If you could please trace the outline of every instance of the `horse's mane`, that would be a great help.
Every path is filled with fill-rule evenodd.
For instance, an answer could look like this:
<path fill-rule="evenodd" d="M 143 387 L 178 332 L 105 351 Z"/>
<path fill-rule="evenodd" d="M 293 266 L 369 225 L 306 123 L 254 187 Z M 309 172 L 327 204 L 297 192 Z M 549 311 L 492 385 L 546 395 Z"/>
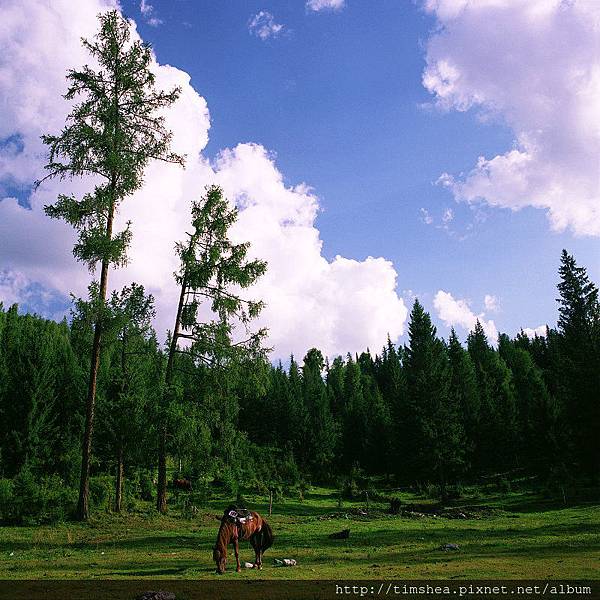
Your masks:
<path fill-rule="evenodd" d="M 213 559 L 216 560 L 227 555 L 227 546 L 230 542 L 233 536 L 232 528 L 236 525 L 227 520 L 224 515 L 223 515 L 217 536 L 217 540 L 213 549 Z"/>

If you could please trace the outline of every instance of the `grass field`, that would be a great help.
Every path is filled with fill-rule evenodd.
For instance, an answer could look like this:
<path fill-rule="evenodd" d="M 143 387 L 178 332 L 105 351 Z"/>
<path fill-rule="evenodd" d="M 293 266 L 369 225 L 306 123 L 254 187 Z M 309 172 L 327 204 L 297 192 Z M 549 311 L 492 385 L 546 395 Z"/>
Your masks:
<path fill-rule="evenodd" d="M 494 578 L 517 579 L 598 579 L 600 574 L 600 504 L 588 502 L 567 506 L 543 500 L 528 492 L 465 499 L 452 503 L 470 519 L 412 515 L 393 516 L 386 513 L 387 505 L 370 502 L 368 516 L 357 514 L 364 503 L 344 502 L 340 509 L 333 489 L 313 488 L 303 500 L 289 498 L 275 504 L 271 522 L 276 536 L 275 545 L 265 554 L 265 567 L 261 573 L 248 569 L 237 575 L 232 551 L 225 578 L 336 579 L 431 579 Z M 214 515 L 222 512 L 228 500 L 215 499 L 205 503 L 194 519 L 183 519 L 175 509 L 170 516 L 162 517 L 153 513 L 150 507 L 126 515 L 96 514 L 88 524 L 71 523 L 49 526 L 0 528 L 0 579 L 163 578 L 215 578 L 212 550 L 218 526 Z M 267 515 L 265 497 L 246 496 L 249 507 Z M 279 568 L 272 566 L 274 558 L 295 558 L 297 567 Z M 331 540 L 327 535 L 346 528 L 351 530 L 349 540 Z M 250 561 L 254 556 L 249 544 L 242 542 L 240 559 Z M 409 502 L 424 504 L 424 499 L 403 495 L 404 509 Z M 458 544 L 459 550 L 445 551 L 438 548 L 445 543 Z"/>

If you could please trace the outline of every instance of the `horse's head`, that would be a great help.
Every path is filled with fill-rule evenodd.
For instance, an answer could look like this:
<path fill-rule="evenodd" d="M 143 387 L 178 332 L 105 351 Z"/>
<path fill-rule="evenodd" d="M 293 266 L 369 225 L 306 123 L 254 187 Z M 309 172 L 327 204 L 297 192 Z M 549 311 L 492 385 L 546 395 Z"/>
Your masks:
<path fill-rule="evenodd" d="M 213 550 L 213 559 L 216 564 L 216 570 L 217 574 L 222 574 L 225 572 L 226 562 L 226 547 L 224 548 L 219 545 L 216 545 Z"/>

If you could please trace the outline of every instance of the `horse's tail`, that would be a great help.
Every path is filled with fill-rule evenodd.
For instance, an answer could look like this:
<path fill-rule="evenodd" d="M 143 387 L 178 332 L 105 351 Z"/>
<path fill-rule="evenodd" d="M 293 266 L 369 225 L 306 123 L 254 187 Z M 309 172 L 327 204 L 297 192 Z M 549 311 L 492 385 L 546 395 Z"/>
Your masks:
<path fill-rule="evenodd" d="M 274 535 L 271 527 L 267 521 L 263 519 L 261 530 L 261 552 L 263 552 L 272 546 L 274 539 Z"/>

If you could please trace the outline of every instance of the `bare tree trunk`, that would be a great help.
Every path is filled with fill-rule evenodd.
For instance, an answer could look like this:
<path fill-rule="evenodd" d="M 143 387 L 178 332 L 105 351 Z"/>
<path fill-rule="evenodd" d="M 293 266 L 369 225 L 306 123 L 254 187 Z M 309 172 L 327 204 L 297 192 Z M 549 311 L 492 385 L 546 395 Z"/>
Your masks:
<path fill-rule="evenodd" d="M 117 455 L 116 484 L 115 485 L 115 512 L 121 512 L 122 506 L 123 482 L 124 478 L 123 449 L 122 444 L 119 444 L 119 447 Z"/>
<path fill-rule="evenodd" d="M 84 434 L 82 448 L 82 456 L 78 504 L 76 514 L 77 520 L 87 520 L 89 516 L 89 485 L 91 454 L 95 409 L 95 404 L 102 335 L 102 322 L 100 316 L 96 321 L 94 328 L 94 336 L 92 350 L 90 372 L 86 405 L 86 414 Z M 104 308 L 107 293 L 109 261 L 106 259 L 102 261 L 100 283 L 100 306 Z M 112 239 L 112 232 L 114 212 L 114 202 L 108 216 L 106 233 L 108 238 Z M 115 184 L 113 181 L 113 189 Z"/>
<path fill-rule="evenodd" d="M 269 488 L 269 511 L 268 513 L 270 517 L 272 515 L 273 497 L 273 489 L 271 488 Z"/>
<path fill-rule="evenodd" d="M 167 483 L 166 462 L 166 425 L 161 422 L 159 433 L 159 446 L 158 469 L 157 494 L 157 511 L 163 514 L 167 512 L 167 506 L 166 487 Z"/>
<path fill-rule="evenodd" d="M 157 511 L 163 514 L 167 512 L 167 504 L 166 487 L 167 483 L 166 462 L 167 430 L 165 415 L 165 398 L 163 397 L 162 404 L 163 404 L 160 418 L 161 422 L 159 428 L 159 445 L 157 495 Z M 165 385 L 164 394 L 169 394 L 172 381 L 174 359 L 177 348 L 177 344 L 181 325 L 181 318 L 184 305 L 187 285 L 186 278 L 184 275 L 181 287 L 179 302 L 174 329 L 173 330 L 165 376 Z"/>

